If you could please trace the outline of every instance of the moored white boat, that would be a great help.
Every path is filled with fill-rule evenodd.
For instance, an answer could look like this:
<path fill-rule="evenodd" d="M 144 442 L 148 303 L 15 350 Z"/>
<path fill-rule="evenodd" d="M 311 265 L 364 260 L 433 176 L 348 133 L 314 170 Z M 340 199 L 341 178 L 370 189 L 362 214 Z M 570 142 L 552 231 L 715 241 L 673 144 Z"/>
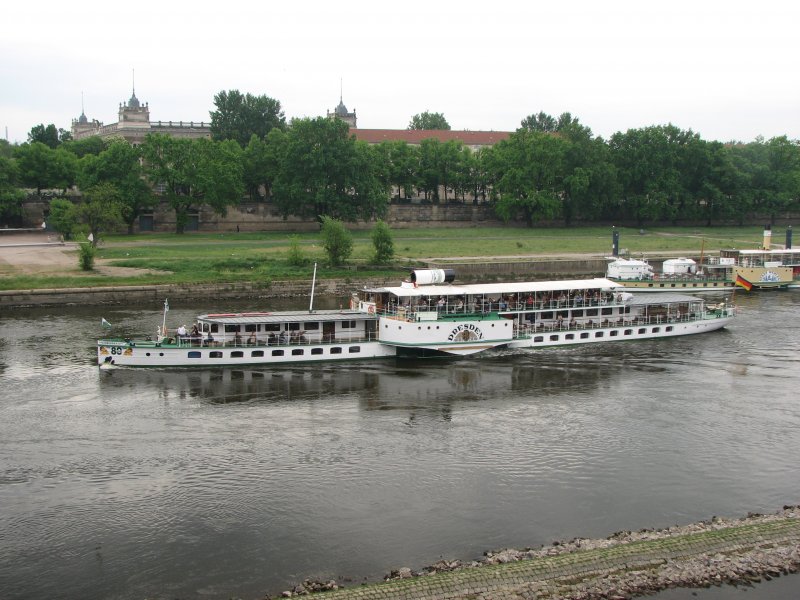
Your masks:
<path fill-rule="evenodd" d="M 379 358 L 393 356 L 468 355 L 496 348 L 531 348 L 677 336 L 706 332 L 725 327 L 734 318 L 735 307 L 725 302 L 709 307 L 701 298 L 680 294 L 637 297 L 624 291 L 624 287 L 605 278 L 574 280 L 454 285 L 451 270 L 416 270 L 408 280 L 395 287 L 364 288 L 352 295 L 349 309 L 211 314 L 198 315 L 195 334 L 166 329 L 166 309 L 156 337 L 141 339 L 103 339 L 97 341 L 97 359 L 100 366 L 157 367 L 211 367 L 261 365 Z"/>

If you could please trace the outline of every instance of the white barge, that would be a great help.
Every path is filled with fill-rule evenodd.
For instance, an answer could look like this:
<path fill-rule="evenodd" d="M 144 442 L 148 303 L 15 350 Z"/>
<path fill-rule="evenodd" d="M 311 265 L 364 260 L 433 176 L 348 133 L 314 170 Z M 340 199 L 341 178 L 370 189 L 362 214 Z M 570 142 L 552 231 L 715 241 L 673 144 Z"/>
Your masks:
<path fill-rule="evenodd" d="M 415 270 L 409 279 L 396 287 L 365 288 L 352 294 L 348 309 L 204 314 L 197 317 L 193 332 L 166 329 L 166 309 L 156 337 L 139 339 L 102 339 L 97 341 L 97 358 L 99 366 L 152 367 L 224 367 L 381 358 L 400 356 L 468 355 L 496 348 L 535 348 L 668 337 L 708 332 L 723 328 L 734 318 L 735 308 L 726 302 L 708 306 L 702 298 L 681 294 L 636 295 L 626 292 L 623 286 L 606 278 L 531 282 L 455 285 L 452 270 Z"/>

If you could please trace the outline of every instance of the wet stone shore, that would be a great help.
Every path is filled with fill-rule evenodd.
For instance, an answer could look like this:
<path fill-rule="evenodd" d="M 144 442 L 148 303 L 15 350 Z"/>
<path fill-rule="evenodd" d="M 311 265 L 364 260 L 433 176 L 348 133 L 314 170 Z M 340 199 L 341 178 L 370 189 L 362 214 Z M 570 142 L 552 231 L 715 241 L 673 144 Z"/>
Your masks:
<path fill-rule="evenodd" d="M 325 590 L 325 598 L 364 600 L 426 599 L 433 600 L 470 600 L 569 599 L 582 600 L 631 598 L 675 587 L 706 587 L 725 584 L 750 584 L 797 572 L 800 568 L 800 506 L 785 506 L 782 510 L 770 515 L 751 514 L 741 519 L 712 518 L 707 521 L 659 530 L 621 531 L 605 539 L 575 539 L 536 549 L 487 551 L 479 561 L 440 561 L 417 572 L 407 567 L 392 571 L 383 582 L 342 589 L 336 582 L 306 582 L 282 593 L 281 597 L 295 597 Z"/>

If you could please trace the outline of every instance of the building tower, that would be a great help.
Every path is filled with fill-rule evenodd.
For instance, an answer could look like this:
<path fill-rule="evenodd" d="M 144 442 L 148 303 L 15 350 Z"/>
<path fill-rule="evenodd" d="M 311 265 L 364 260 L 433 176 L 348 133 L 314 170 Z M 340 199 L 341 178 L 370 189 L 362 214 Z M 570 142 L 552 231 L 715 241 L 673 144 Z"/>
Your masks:
<path fill-rule="evenodd" d="M 342 98 L 341 81 L 340 84 L 340 102 L 333 112 L 327 111 L 327 118 L 337 118 L 344 121 L 353 129 L 357 128 L 357 118 L 355 108 L 351 114 L 347 109 L 343 102 Z"/>

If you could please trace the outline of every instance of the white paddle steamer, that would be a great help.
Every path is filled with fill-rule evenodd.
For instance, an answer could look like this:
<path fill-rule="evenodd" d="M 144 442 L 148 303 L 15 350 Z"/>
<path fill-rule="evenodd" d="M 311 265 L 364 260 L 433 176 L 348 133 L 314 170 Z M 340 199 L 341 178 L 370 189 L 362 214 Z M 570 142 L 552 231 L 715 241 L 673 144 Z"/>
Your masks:
<path fill-rule="evenodd" d="M 455 285 L 451 270 L 416 270 L 400 286 L 365 288 L 352 294 L 348 309 L 204 314 L 197 317 L 192 333 L 166 328 L 167 309 L 155 337 L 139 339 L 102 339 L 97 341 L 97 359 L 100 366 L 151 367 L 222 367 L 381 358 L 400 356 L 468 355 L 496 348 L 536 348 L 629 340 L 640 340 L 702 333 L 724 328 L 734 317 L 735 307 L 725 302 L 708 306 L 702 298 L 681 294 L 635 295 L 625 291 L 623 286 L 605 278 L 573 280 Z"/>

